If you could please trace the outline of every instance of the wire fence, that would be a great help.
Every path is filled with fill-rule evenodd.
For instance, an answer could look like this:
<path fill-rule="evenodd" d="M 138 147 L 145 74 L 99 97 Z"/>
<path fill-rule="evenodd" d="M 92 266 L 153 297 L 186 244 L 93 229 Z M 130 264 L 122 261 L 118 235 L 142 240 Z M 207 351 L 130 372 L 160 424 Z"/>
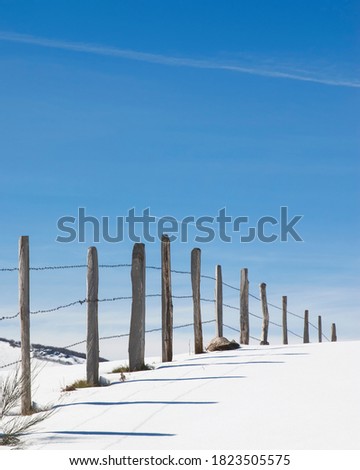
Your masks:
<path fill-rule="evenodd" d="M 85 298 L 51 308 L 47 309 L 42 309 L 35 311 L 31 311 L 30 314 L 34 315 L 38 314 L 49 313 L 74 306 L 78 304 L 81 305 L 90 301 Z M 77 265 L 57 265 L 51 266 L 29 267 L 30 271 L 63 270 L 70 269 L 87 268 L 86 264 Z M 133 296 L 117 296 L 117 297 L 97 299 L 97 302 L 112 302 L 122 300 L 131 300 Z M 124 267 L 131 268 L 132 264 L 123 263 L 121 264 L 99 264 L 99 268 L 120 268 Z M 240 288 L 237 287 L 223 281 L 222 280 L 222 285 L 238 292 L 240 292 Z M 0 321 L 13 319 L 19 316 L 19 311 L 16 314 L 0 317 Z M 190 271 L 171 269 L 171 272 L 177 274 L 191 275 Z M 11 272 L 20 270 L 16 267 L 9 268 L 0 268 L 0 272 Z M 304 317 L 287 309 L 287 314 L 303 320 Z M 173 298 L 183 299 L 192 298 L 192 295 L 172 295 Z M 216 277 L 208 275 L 201 274 L 201 278 L 216 281 Z M 161 271 L 161 266 L 150 266 L 145 267 L 149 270 L 156 270 Z M 267 302 L 268 306 L 269 306 L 282 311 L 282 307 L 269 302 Z M 240 308 L 226 304 L 224 304 L 224 307 L 240 311 Z M 155 293 L 153 294 L 147 294 L 146 297 L 161 297 L 161 293 Z M 262 301 L 259 297 L 249 292 L 250 297 L 260 302 Z M 215 299 L 201 299 L 202 301 L 215 302 Z M 255 314 L 248 312 L 252 317 L 263 319 Z M 319 328 L 314 324 L 310 322 L 309 323 L 316 331 Z M 289 333 L 301 338 L 301 336 L 289 330 Z M 282 325 L 269 321 L 275 326 L 282 327 Z M 327 341 L 331 341 L 324 333 L 323 336 Z"/>
<path fill-rule="evenodd" d="M 30 311 L 30 315 L 38 315 L 51 313 L 77 306 L 81 306 L 89 302 L 85 297 L 77 300 L 49 308 Z M 74 265 L 57 265 L 30 267 L 29 271 L 49 271 L 79 269 L 87 268 L 87 264 L 78 264 Z M 103 303 L 127 300 L 131 300 L 133 296 L 116 296 L 116 297 L 97 298 L 96 302 Z M 131 268 L 132 265 L 128 263 L 122 263 L 118 264 L 99 264 L 99 268 L 107 269 L 124 268 Z M 128 337 L 130 333 L 121 333 L 114 335 L 103 336 L 98 339 L 103 341 L 120 338 Z M 17 313 L 1 316 L 0 321 L 12 320 L 18 317 L 21 313 Z M 87 343 L 85 339 L 64 346 L 64 350 Z M 190 276 L 192 272 L 183 270 L 171 269 L 171 273 Z M 221 285 L 240 293 L 240 288 L 223 281 Z M 224 308 L 236 311 L 240 313 L 240 307 L 235 306 L 227 303 L 223 303 Z M 17 267 L 2 267 L 0 272 L 15 272 L 20 269 Z M 174 330 L 193 326 L 193 322 L 173 326 Z M 171 295 L 175 299 L 192 299 L 193 295 Z M 207 280 L 216 281 L 216 277 L 204 274 L 201 274 L 201 278 Z M 148 265 L 145 269 L 152 270 L 161 271 L 161 266 Z M 162 294 L 158 293 L 146 294 L 146 298 L 160 298 Z M 303 339 L 301 335 L 288 328 L 287 332 L 297 338 Z M 235 332 L 240 333 L 240 330 L 230 325 L 224 324 L 223 326 L 228 329 Z M 287 314 L 297 318 L 303 320 L 303 316 L 287 310 Z M 215 299 L 202 297 L 200 302 L 215 303 Z M 161 331 L 161 327 L 145 330 L 146 334 Z M 261 303 L 261 298 L 249 292 L 249 297 Z M 281 311 L 282 307 L 272 303 L 268 302 L 268 306 Z M 269 323 L 278 328 L 282 328 L 284 326 L 270 319 Z M 249 311 L 249 315 L 261 321 L 261 316 Z M 201 322 L 205 324 L 215 323 L 215 319 Z M 316 330 L 318 330 L 317 326 L 310 322 L 309 325 Z M 6 364 L 0 366 L 0 368 L 4 368 L 14 364 Z M 255 341 L 260 341 L 259 338 L 249 335 Z M 330 341 L 328 337 L 322 333 L 325 340 Z"/>

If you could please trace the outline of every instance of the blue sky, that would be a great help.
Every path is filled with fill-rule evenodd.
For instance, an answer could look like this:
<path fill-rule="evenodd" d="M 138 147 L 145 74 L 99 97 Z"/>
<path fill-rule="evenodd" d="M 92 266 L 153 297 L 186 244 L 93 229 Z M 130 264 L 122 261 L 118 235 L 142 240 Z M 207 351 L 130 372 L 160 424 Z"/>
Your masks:
<path fill-rule="evenodd" d="M 359 151 L 358 118 L 360 78 L 357 53 L 359 45 L 359 3 L 354 1 L 196 1 L 108 1 L 16 2 L 0 0 L 0 183 L 1 201 L 0 266 L 16 266 L 18 236 L 30 235 L 32 265 L 85 263 L 87 246 L 93 244 L 90 233 L 85 243 L 57 244 L 57 220 L 64 215 L 76 216 L 79 206 L 95 217 L 109 216 L 113 221 L 133 207 L 139 212 L 148 207 L 156 217 L 214 216 L 224 206 L 230 216 L 249 216 L 250 225 L 266 214 L 277 218 L 282 206 L 288 206 L 289 216 L 304 215 L 297 228 L 304 242 L 240 243 L 237 234 L 232 243 L 214 242 L 202 245 L 204 273 L 213 275 L 215 264 L 222 264 L 226 281 L 238 286 L 240 268 L 248 266 L 252 291 L 258 295 L 258 283 L 267 281 L 269 299 L 279 305 L 282 295 L 289 295 L 289 308 L 300 314 L 308 307 L 313 320 L 321 313 L 326 329 L 335 320 L 341 339 L 360 338 L 359 301 Z M 84 298 L 84 272 L 47 273 L 32 280 L 33 309 L 50 307 Z M 130 262 L 132 243 L 127 240 L 118 244 L 97 243 L 101 263 Z M 16 274 L 0 273 L 1 314 L 17 311 Z M 189 269 L 190 250 L 197 244 L 191 238 L 188 243 L 173 243 L 173 268 Z M 34 332 L 34 341 L 50 336 L 57 328 L 55 318 L 42 318 Z M 103 295 L 119 296 L 117 277 L 106 274 L 100 280 Z M 122 333 L 125 325 L 112 322 L 117 310 L 128 319 L 127 307 L 115 306 L 108 314 L 109 329 Z M 159 243 L 147 245 L 148 264 L 159 265 Z M 191 319 L 191 305 L 179 305 L 179 322 Z M 81 319 L 78 328 L 69 327 L 69 341 L 83 336 Z M 130 295 L 128 273 L 118 274 L 125 295 Z M 9 322 L 0 336 L 17 336 L 18 328 Z M 189 287 L 185 281 L 176 280 L 179 292 L 188 293 Z M 158 280 L 149 275 L 149 290 L 156 291 Z M 154 306 L 148 316 L 158 323 L 158 306 Z M 228 300 L 238 305 L 233 291 Z"/>

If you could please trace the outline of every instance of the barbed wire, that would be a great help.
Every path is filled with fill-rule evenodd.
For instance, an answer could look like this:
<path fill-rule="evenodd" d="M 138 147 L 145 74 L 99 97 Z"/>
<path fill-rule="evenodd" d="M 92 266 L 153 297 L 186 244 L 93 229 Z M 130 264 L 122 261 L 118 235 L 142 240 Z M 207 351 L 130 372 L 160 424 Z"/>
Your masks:
<path fill-rule="evenodd" d="M 101 303 L 106 302 L 112 302 L 122 300 L 132 300 L 132 296 L 116 296 L 118 297 L 96 299 L 94 300 L 83 299 L 74 301 L 66 304 L 47 309 L 41 309 L 34 311 L 30 311 L 30 315 L 34 315 L 50 313 L 77 305 L 77 304 L 82 305 L 86 303 L 99 302 Z M 5 320 L 10 320 L 16 318 L 21 314 L 18 311 L 16 314 L 9 316 L 4 316 L 0 317 L 0 321 Z M 188 299 L 192 298 L 192 295 L 172 295 L 172 298 L 177 299 Z M 145 297 L 148 298 L 158 298 L 163 295 L 159 293 L 155 293 L 153 294 L 146 294 Z M 206 302 L 210 302 L 215 303 L 214 299 L 201 298 L 200 300 Z"/>
<path fill-rule="evenodd" d="M 30 311 L 30 315 L 34 315 L 50 313 L 74 306 L 78 304 L 83 305 L 84 303 L 99 302 L 112 302 L 122 300 L 132 300 L 132 296 L 117 296 L 119 297 L 106 298 L 94 300 L 90 301 L 86 299 L 74 301 L 67 304 L 62 305 L 48 309 L 42 309 L 34 311 Z M 0 317 L 0 321 L 6 320 L 10 320 L 18 317 L 20 314 L 18 311 L 16 314 L 9 316 L 4 316 Z M 192 298 L 192 295 L 172 295 L 172 298 L 179 299 L 188 299 Z M 235 310 L 240 311 L 240 308 L 223 303 L 223 306 Z M 215 303 L 216 301 L 214 299 L 202 298 L 199 300 L 206 302 Z M 146 297 L 151 298 L 161 297 L 161 294 L 147 294 Z M 282 325 L 276 323 L 271 320 L 270 319 L 269 323 L 281 328 L 282 328 Z M 262 317 L 259 316 L 250 312 L 249 313 L 250 315 L 258 319 L 262 320 Z M 288 329 L 288 332 L 300 338 L 301 338 L 301 335 L 295 333 Z M 318 327 L 310 322 L 309 323 L 314 329 L 318 330 Z M 328 341 L 330 341 L 328 337 L 322 332 L 322 336 Z M 300 319 L 304 319 L 302 317 L 298 316 Z"/>
<path fill-rule="evenodd" d="M 3 365 L 0 366 L 0 369 L 6 368 L 20 363 L 22 362 L 21 359 L 16 361 Z"/>
<path fill-rule="evenodd" d="M 239 329 L 233 327 L 226 324 L 223 324 L 223 326 L 229 329 L 238 333 L 241 333 Z M 254 340 L 259 342 L 261 341 L 260 339 L 253 336 L 249 335 L 250 338 Z"/>
<path fill-rule="evenodd" d="M 18 313 L 8 316 L 6 316 L 0 317 L 0 321 L 5 320 L 10 320 L 15 318 L 19 316 L 20 314 L 20 312 L 16 312 Z"/>
<path fill-rule="evenodd" d="M 103 341 L 122 338 L 130 336 L 130 333 L 122 333 L 124 334 L 119 334 L 108 336 L 103 336 L 99 338 L 99 341 Z M 88 340 L 84 339 L 59 348 L 61 349 L 69 349 L 86 343 Z M 173 326 L 173 330 L 194 326 L 194 322 L 187 323 Z M 14 361 L 0 366 L 0 369 L 6 368 L 20 363 L 22 362 L 21 358 L 20 360 Z M 162 331 L 162 327 L 157 327 L 151 329 L 145 330 L 145 334 Z M 226 324 L 223 325 L 223 326 L 240 334 L 240 330 Z M 207 324 L 214 323 L 215 319 L 210 320 L 202 321 L 202 324 Z M 260 341 L 261 340 L 253 336 L 250 336 L 250 338 L 256 341 Z"/>
<path fill-rule="evenodd" d="M 52 308 L 48 309 L 44 309 L 35 311 L 30 311 L 30 314 L 33 315 L 48 313 L 54 312 L 62 309 L 71 307 L 77 305 L 77 304 L 82 305 L 88 301 L 85 299 L 83 300 L 79 300 L 66 304 L 62 305 Z"/>
<path fill-rule="evenodd" d="M 240 311 L 240 308 L 227 304 L 223 304 L 223 306 L 234 310 Z M 296 333 L 289 329 L 287 329 L 288 333 L 289 333 L 297 337 L 302 338 L 302 336 Z M 280 328 L 282 328 L 282 325 L 279 324 L 270 320 L 269 319 L 269 324 L 271 324 Z M 250 315 L 258 319 L 262 320 L 262 317 L 253 313 L 249 311 L 249 315 Z M 239 331 L 240 333 L 240 330 Z"/>
<path fill-rule="evenodd" d="M 56 265 L 50 266 L 30 267 L 29 269 L 33 271 L 60 270 L 70 269 L 87 268 L 87 264 L 77 264 L 73 265 Z M 33 315 L 53 312 L 79 304 L 81 305 L 87 302 L 86 298 L 85 300 L 78 300 L 68 304 L 62 305 L 49 309 L 45 309 L 29 312 Z M 117 264 L 99 264 L 99 268 L 113 268 L 132 267 L 132 264 L 128 263 L 119 263 Z M 120 296 L 122 297 L 117 297 L 102 299 L 98 299 L 98 302 L 105 302 L 121 300 L 129 300 L 133 297 L 127 296 Z M 190 271 L 171 269 L 171 273 L 191 275 Z M 0 268 L 0 272 L 7 272 L 18 271 L 19 267 L 12 267 L 8 268 Z M 19 316 L 19 312 L 13 315 L 0 317 L 0 321 L 13 319 Z M 222 281 L 223 285 L 240 293 L 241 289 L 237 287 Z M 299 319 L 303 320 L 303 316 L 287 310 L 287 313 Z M 208 275 L 201 274 L 201 278 L 217 281 L 215 277 Z M 145 269 L 161 270 L 161 266 L 148 265 Z M 283 308 L 270 302 L 266 302 L 269 306 L 282 311 Z M 189 295 L 177 296 L 173 295 L 172 298 L 183 299 L 190 298 L 193 296 Z M 261 302 L 261 298 L 249 292 L 249 296 L 254 299 Z M 161 294 L 149 294 L 145 297 L 160 297 Z M 310 321 L 309 325 L 313 328 L 318 331 L 318 327 Z M 322 336 L 328 341 L 330 341 L 326 335 L 322 333 Z M 215 302 L 215 300 L 207 299 L 201 299 L 210 302 Z M 228 306 L 230 308 L 238 309 L 236 307 Z M 273 322 L 272 323 L 277 326 L 282 326 Z M 301 337 L 300 335 L 295 334 L 296 336 Z"/>
<path fill-rule="evenodd" d="M 50 266 L 30 267 L 29 270 L 32 271 L 60 270 L 71 269 L 87 268 L 87 264 L 79 264 L 75 265 L 54 265 Z M 115 268 L 128 267 L 132 267 L 132 264 L 126 263 L 120 263 L 118 264 L 99 264 L 98 267 L 101 268 Z M 0 268 L 0 272 L 12 272 L 20 270 L 18 267 L 11 267 L 9 268 Z M 191 274 L 191 271 L 185 271 L 172 269 L 170 272 L 180 274 Z M 162 269 L 160 266 L 148 265 L 147 264 L 146 269 L 160 270 Z"/>
<path fill-rule="evenodd" d="M 33 314 L 49 312 L 74 305 L 78 303 L 83 304 L 90 301 L 84 298 L 84 300 L 72 302 L 63 306 L 52 309 L 30 312 Z M 131 333 L 120 334 L 100 337 L 99 341 L 129 337 Z M 62 347 L 62 349 L 69 349 L 78 346 L 87 342 L 86 339 Z M 102 301 L 112 301 L 126 299 L 130 299 L 133 297 L 129 296 L 127 297 L 116 297 L 109 299 L 99 299 L 91 302 Z M 173 326 L 173 330 L 194 326 L 194 322 Z M 1 366 L 0 369 L 6 368 L 21 363 L 21 359 Z M 145 330 L 145 334 L 162 331 L 162 327 L 158 327 L 156 328 Z M 240 330 L 229 325 L 223 324 L 224 327 L 236 332 L 240 334 Z M 223 304 L 224 307 L 239 311 L 239 308 L 228 304 Z M 215 319 L 202 321 L 202 324 L 207 324 L 214 323 Z M 214 299 L 201 298 L 200 300 L 208 302 L 215 303 Z M 292 334 L 302 339 L 302 336 L 288 329 L 288 333 Z M 250 315 L 261 320 L 261 317 L 253 313 L 249 312 Z M 271 321 L 269 323 L 281 328 L 283 326 Z M 175 298 L 190 298 L 193 296 L 175 296 Z M 146 296 L 154 297 L 154 296 L 158 297 L 162 294 L 150 294 Z M 256 341 L 260 341 L 260 339 L 251 335 L 250 338 Z"/>
<path fill-rule="evenodd" d="M 299 319 L 303 320 L 303 316 L 300 315 L 295 313 L 288 310 L 286 310 L 286 313 Z M 272 303 L 267 301 L 267 305 L 283 312 L 283 308 Z M 239 292 L 241 291 L 240 289 L 224 282 L 222 284 L 230 288 Z M 251 293 L 249 293 L 249 297 L 253 298 L 260 302 L 261 302 L 261 298 Z M 318 327 L 316 325 L 309 321 L 309 325 L 318 331 Z M 328 337 L 323 333 L 322 332 L 322 336 L 328 341 L 330 341 Z M 277 326 L 281 327 L 283 326 L 270 321 L 270 323 L 271 323 Z M 295 333 L 292 333 L 299 337 L 301 337 L 302 336 Z M 255 316 L 257 315 L 254 315 L 249 312 L 251 315 Z M 229 308 L 233 308 L 235 307 L 231 307 Z M 257 317 L 260 318 L 262 317 Z"/>
<path fill-rule="evenodd" d="M 130 333 L 125 333 L 121 334 L 107 336 L 103 336 L 98 339 L 101 341 L 113 339 L 117 339 L 130 336 Z M 56 349 L 69 349 L 86 343 L 88 341 L 85 339 Z M 173 330 L 194 326 L 193 322 L 189 323 L 178 325 L 173 326 Z M 16 361 L 0 366 L 0 369 L 12 366 L 21 363 L 21 359 Z M 162 327 L 158 327 L 151 329 L 145 330 L 145 334 L 162 331 Z M 211 320 L 203 321 L 202 324 L 214 323 L 215 319 Z"/>
<path fill-rule="evenodd" d="M 75 265 L 54 265 L 50 266 L 30 267 L 29 270 L 32 271 L 38 271 L 55 270 L 76 269 L 83 268 L 87 268 L 87 264 L 79 264 Z M 119 264 L 99 264 L 98 267 L 101 268 L 112 268 L 127 267 L 131 267 L 132 265 L 128 263 L 121 263 Z M 17 271 L 20 269 L 17 267 L 12 267 L 10 268 L 0 268 L 0 272 L 10 272 Z"/>

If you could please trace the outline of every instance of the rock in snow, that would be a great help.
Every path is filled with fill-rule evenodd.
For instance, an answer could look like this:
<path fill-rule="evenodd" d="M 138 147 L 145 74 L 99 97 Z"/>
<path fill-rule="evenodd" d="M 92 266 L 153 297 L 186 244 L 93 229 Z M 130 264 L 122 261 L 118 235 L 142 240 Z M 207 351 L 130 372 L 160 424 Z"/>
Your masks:
<path fill-rule="evenodd" d="M 217 351 L 231 350 L 240 348 L 240 346 L 235 340 L 229 341 L 227 338 L 223 337 L 215 337 L 215 338 L 211 340 L 206 349 L 206 350 L 210 352 Z"/>

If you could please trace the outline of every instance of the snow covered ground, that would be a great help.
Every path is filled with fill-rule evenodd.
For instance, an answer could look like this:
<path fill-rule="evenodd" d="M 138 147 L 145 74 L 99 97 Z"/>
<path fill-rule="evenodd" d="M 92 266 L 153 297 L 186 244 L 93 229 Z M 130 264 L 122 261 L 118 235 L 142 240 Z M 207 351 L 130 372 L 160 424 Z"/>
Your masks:
<path fill-rule="evenodd" d="M 62 365 L 36 360 L 38 373 L 34 386 L 33 400 L 41 405 L 52 403 L 58 408 L 54 414 L 22 438 L 26 449 L 62 450 L 101 449 L 151 450 L 270 449 L 340 449 L 360 449 L 360 376 L 358 369 L 360 354 L 360 341 L 282 346 L 251 346 L 232 351 L 177 356 L 172 363 L 155 363 L 155 369 L 136 373 L 126 373 L 126 380 L 122 383 L 118 373 L 112 373 L 113 368 L 127 361 L 100 363 L 101 377 L 109 382 L 109 386 L 83 389 L 64 393 L 60 390 L 75 380 L 85 378 L 85 364 Z M 14 352 L 8 344 L 0 344 L 1 363 L 10 360 Z M 0 376 L 8 373 L 0 370 Z"/>

